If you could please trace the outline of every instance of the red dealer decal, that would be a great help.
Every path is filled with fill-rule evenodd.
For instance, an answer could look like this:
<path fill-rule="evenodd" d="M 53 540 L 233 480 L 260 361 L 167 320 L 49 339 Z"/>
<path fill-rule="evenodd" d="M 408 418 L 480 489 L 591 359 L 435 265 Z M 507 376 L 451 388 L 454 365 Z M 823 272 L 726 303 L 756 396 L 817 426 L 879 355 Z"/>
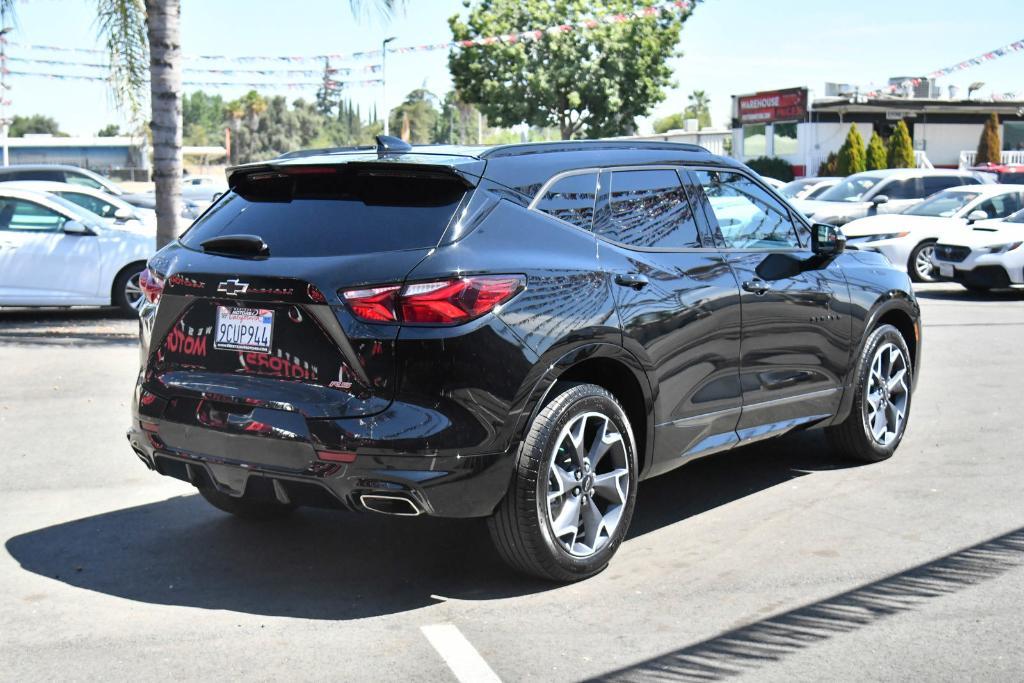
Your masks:
<path fill-rule="evenodd" d="M 212 328 L 202 328 L 198 330 L 188 329 L 188 333 L 179 326 L 175 326 L 164 341 L 164 345 L 169 352 L 195 357 L 207 357 L 207 336 Z"/>

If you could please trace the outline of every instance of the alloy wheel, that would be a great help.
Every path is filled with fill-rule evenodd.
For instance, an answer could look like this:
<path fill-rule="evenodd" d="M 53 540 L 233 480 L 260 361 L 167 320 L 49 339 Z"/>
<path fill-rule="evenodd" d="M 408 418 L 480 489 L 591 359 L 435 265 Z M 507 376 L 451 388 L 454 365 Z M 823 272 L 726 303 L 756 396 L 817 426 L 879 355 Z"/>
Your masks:
<path fill-rule="evenodd" d="M 124 292 L 125 300 L 130 307 L 137 310 L 140 307 L 143 300 L 143 294 L 140 282 L 141 271 L 132 275 L 126 282 L 124 288 Z"/>
<path fill-rule="evenodd" d="M 558 544 L 571 555 L 584 558 L 595 554 L 610 541 L 619 525 L 629 492 L 630 478 L 626 443 L 623 436 L 608 416 L 597 412 L 587 412 L 573 418 L 562 430 L 556 442 L 548 473 L 547 505 L 548 523 Z"/>
<path fill-rule="evenodd" d="M 936 280 L 936 268 L 932 261 L 935 250 L 934 245 L 930 244 L 921 248 L 917 253 L 914 263 L 914 267 L 918 276 L 922 281 L 931 282 Z"/>
<path fill-rule="evenodd" d="M 905 422 L 910 392 L 908 382 L 908 360 L 899 347 L 892 343 L 885 343 L 876 350 L 871 365 L 866 394 L 865 408 L 867 425 L 873 439 L 882 446 L 887 446 L 900 436 Z"/>

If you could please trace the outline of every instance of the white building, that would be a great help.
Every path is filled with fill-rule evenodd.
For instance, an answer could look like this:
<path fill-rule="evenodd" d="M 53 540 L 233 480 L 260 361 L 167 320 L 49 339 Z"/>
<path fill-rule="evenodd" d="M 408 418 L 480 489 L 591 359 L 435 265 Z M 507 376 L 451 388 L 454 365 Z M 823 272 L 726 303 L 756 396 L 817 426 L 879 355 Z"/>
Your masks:
<path fill-rule="evenodd" d="M 884 96 L 875 98 L 855 97 L 832 97 L 810 100 L 807 87 L 733 96 L 732 141 L 733 156 L 743 161 L 765 156 L 782 158 L 793 165 L 797 176 L 814 174 L 830 152 L 837 152 L 844 141 L 851 124 L 855 122 L 866 144 L 874 130 L 887 139 L 897 121 L 904 120 L 911 134 L 915 150 L 936 167 L 958 167 L 961 163 L 961 152 L 970 152 L 965 161 L 972 161 L 985 122 L 994 111 L 1000 118 L 1004 161 L 1018 163 L 1017 156 L 1024 158 L 1024 101 L 992 101 Z"/>

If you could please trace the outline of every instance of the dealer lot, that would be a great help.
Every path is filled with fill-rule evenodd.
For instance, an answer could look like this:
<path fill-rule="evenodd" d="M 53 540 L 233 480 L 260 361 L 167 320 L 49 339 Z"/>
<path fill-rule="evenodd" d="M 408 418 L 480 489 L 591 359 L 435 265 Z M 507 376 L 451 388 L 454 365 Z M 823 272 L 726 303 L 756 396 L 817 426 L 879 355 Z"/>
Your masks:
<path fill-rule="evenodd" d="M 906 440 L 891 461 L 857 467 L 835 459 L 815 433 L 712 457 L 643 484 L 630 536 L 608 570 L 590 581 L 562 587 L 520 578 L 508 571 L 492 551 L 480 520 L 400 519 L 303 509 L 283 523 L 251 524 L 214 511 L 184 483 L 151 475 L 134 457 L 124 438 L 138 353 L 134 322 L 96 311 L 46 312 L 0 311 L 0 539 L 0 654 L 4 678 L 261 678 L 365 680 L 396 676 L 444 681 L 475 662 L 472 649 L 502 679 L 714 680 L 739 673 L 758 680 L 892 679 L 899 678 L 1018 680 L 1024 663 L 1019 634 L 1024 598 L 1024 470 L 1021 466 L 1024 297 L 1020 292 L 974 296 L 956 286 L 932 285 L 920 289 L 924 326 L 923 369 Z M 435 649 L 437 627 L 447 624 L 471 644 Z"/>

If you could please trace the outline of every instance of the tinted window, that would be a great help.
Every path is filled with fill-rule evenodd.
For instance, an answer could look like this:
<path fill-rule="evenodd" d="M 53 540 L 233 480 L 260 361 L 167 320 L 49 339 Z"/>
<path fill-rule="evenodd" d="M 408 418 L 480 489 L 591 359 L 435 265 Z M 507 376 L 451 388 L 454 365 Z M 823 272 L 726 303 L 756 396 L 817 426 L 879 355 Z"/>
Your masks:
<path fill-rule="evenodd" d="M 794 226 L 785 207 L 751 180 L 739 173 L 716 171 L 696 171 L 695 175 L 705 191 L 725 243 L 729 248 L 791 248 L 799 246 Z"/>
<path fill-rule="evenodd" d="M 964 184 L 970 184 L 964 182 L 963 178 L 955 176 L 951 177 L 947 176 L 927 176 L 923 178 L 924 190 L 923 191 L 924 196 L 928 196 L 937 192 Z"/>
<path fill-rule="evenodd" d="M 1003 173 L 999 178 L 999 182 L 1011 184 L 1024 183 L 1024 173 L 1013 172 L 1015 173 Z"/>
<path fill-rule="evenodd" d="M 55 232 L 61 229 L 65 221 L 65 217 L 57 212 L 33 202 L 19 199 L 0 198 L 0 230 L 9 230 L 43 232 Z"/>
<path fill-rule="evenodd" d="M 70 184 L 79 185 L 95 189 L 104 190 L 104 186 L 95 180 L 87 176 L 70 172 L 66 174 L 66 182 Z"/>
<path fill-rule="evenodd" d="M 535 208 L 555 217 L 587 230 L 591 230 L 596 197 L 597 173 L 587 173 L 586 174 L 567 176 L 551 185 Z"/>
<path fill-rule="evenodd" d="M 603 222 L 599 233 L 609 239 L 631 246 L 646 248 L 695 248 L 701 246 L 699 234 L 692 210 L 676 172 L 671 170 L 641 170 L 637 171 L 616 171 L 611 174 L 609 201 L 609 219 Z"/>
<path fill-rule="evenodd" d="M 113 217 L 117 209 L 115 206 L 97 197 L 76 192 L 58 192 L 57 195 L 99 216 L 106 218 Z"/>
<path fill-rule="evenodd" d="M 915 178 L 894 180 L 882 185 L 875 194 L 875 196 L 885 195 L 891 200 L 895 200 L 916 199 L 922 196 L 920 190 L 919 179 Z"/>
<path fill-rule="evenodd" d="M 15 180 L 34 180 L 58 182 L 64 182 L 64 175 L 61 171 L 55 170 L 48 170 L 39 169 L 35 170 L 20 170 L 9 173 L 9 178 Z"/>
<path fill-rule="evenodd" d="M 971 210 L 980 210 L 985 212 L 989 218 L 1003 218 L 1023 208 L 1022 203 L 1022 196 L 1018 193 L 1012 193 L 993 197 L 981 203 Z"/>
<path fill-rule="evenodd" d="M 311 167 L 304 174 L 301 166 L 287 173 L 255 173 L 238 181 L 234 190 L 216 204 L 184 234 L 181 241 L 188 247 L 200 250 L 202 242 L 221 235 L 252 234 L 259 236 L 268 244 L 272 256 L 315 256 L 344 255 L 432 247 L 438 243 L 464 196 L 465 188 L 457 179 L 447 176 L 408 173 L 400 174 L 335 168 Z"/>

